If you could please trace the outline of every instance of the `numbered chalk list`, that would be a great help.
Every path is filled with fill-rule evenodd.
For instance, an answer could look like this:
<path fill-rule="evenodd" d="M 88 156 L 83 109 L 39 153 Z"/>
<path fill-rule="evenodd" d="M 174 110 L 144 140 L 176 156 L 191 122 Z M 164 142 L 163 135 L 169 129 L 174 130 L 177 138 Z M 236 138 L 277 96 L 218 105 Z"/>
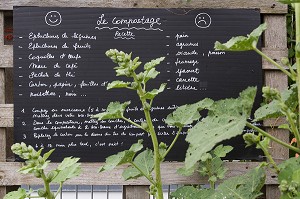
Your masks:
<path fill-rule="evenodd" d="M 104 55 L 108 49 L 114 48 L 127 52 L 132 52 L 133 57 L 139 56 L 143 63 L 162 56 L 167 57 L 156 69 L 161 72 L 157 79 L 149 81 L 149 89 L 158 88 L 161 83 L 167 83 L 166 91 L 155 98 L 151 111 L 159 140 L 169 144 L 176 133 L 177 129 L 164 123 L 164 118 L 178 106 L 188 103 L 192 103 L 207 97 L 218 99 L 238 96 L 239 92 L 249 86 L 262 86 L 261 58 L 252 52 L 231 53 L 213 50 L 215 40 L 223 42 L 235 35 L 246 35 L 260 24 L 260 15 L 258 10 L 194 9 L 126 9 L 104 8 L 65 8 L 15 7 L 14 12 L 14 37 L 15 113 L 15 141 L 30 144 L 37 148 L 43 147 L 47 150 L 56 147 L 52 160 L 58 161 L 67 156 L 80 157 L 82 161 L 104 161 L 107 156 L 128 148 L 139 139 L 143 139 L 146 146 L 151 147 L 149 135 L 132 125 L 119 119 L 115 120 L 97 121 L 89 116 L 104 111 L 110 101 L 132 101 L 125 114 L 135 122 L 140 123 L 144 121 L 141 105 L 134 91 L 119 89 L 106 90 L 107 83 L 118 79 L 129 81 L 123 78 L 115 77 L 114 63 Z M 240 137 L 226 142 L 238 148 L 230 156 L 235 159 L 258 159 L 258 152 L 252 149 L 245 149 Z M 183 131 L 180 139 L 166 160 L 183 160 L 187 146 L 184 140 L 189 125 Z"/>

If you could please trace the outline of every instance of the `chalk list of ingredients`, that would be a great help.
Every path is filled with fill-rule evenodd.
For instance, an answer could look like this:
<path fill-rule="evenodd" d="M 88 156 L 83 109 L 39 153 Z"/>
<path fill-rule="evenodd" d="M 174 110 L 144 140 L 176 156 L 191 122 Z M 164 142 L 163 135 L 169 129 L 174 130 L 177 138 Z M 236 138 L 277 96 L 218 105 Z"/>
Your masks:
<path fill-rule="evenodd" d="M 136 123 L 145 122 L 142 107 L 135 93 L 130 90 L 106 90 L 107 84 L 117 79 L 128 81 L 122 77 L 116 77 L 113 69 L 115 65 L 104 53 L 109 49 L 115 48 L 128 53 L 132 52 L 132 58 L 139 56 L 143 63 L 164 55 L 165 61 L 156 68 L 161 73 L 149 88 L 158 88 L 161 83 L 167 83 L 167 87 L 165 92 L 156 97 L 151 109 L 152 117 L 160 141 L 170 144 L 178 129 L 164 124 L 164 118 L 179 106 L 188 103 L 192 103 L 207 97 L 218 99 L 226 97 L 236 97 L 238 93 L 248 86 L 261 86 L 261 62 L 259 57 L 253 53 L 231 53 L 213 50 L 215 40 L 225 41 L 234 35 L 246 35 L 259 24 L 260 20 L 259 12 L 255 10 L 169 9 L 126 9 L 104 8 L 61 8 L 17 7 L 14 11 L 14 27 L 15 39 L 14 43 L 15 91 L 15 141 L 30 144 L 36 148 L 42 147 L 48 149 L 56 148 L 52 161 L 59 161 L 68 156 L 80 157 L 82 161 L 104 161 L 106 157 L 119 151 L 127 149 L 139 139 L 143 139 L 146 146 L 151 147 L 151 142 L 147 133 L 120 119 L 100 121 L 91 118 L 92 115 L 103 112 L 111 101 L 132 101 L 124 113 Z M 186 144 L 184 138 L 190 126 L 186 126 L 179 141 L 167 160 L 183 160 L 185 154 Z M 246 149 L 240 149 L 235 153 L 233 158 L 244 156 Z M 255 157 L 256 153 L 252 153 L 249 158 Z"/>

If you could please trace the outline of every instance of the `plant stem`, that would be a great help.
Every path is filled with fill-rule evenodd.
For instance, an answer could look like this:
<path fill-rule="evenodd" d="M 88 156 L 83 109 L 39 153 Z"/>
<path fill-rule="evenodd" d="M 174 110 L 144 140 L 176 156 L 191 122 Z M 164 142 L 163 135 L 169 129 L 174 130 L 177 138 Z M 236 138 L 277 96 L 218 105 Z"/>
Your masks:
<path fill-rule="evenodd" d="M 269 161 L 271 165 L 272 164 L 273 165 L 275 170 L 277 174 L 281 171 L 280 170 L 272 157 L 269 152 L 268 149 L 267 149 L 259 142 L 257 145 L 260 147 Z"/>
<path fill-rule="evenodd" d="M 275 66 L 288 76 L 288 77 L 293 78 L 293 76 L 289 71 L 284 68 L 279 64 L 265 54 L 261 51 L 255 47 L 253 50 L 255 51 L 265 59 L 269 62 Z"/>
<path fill-rule="evenodd" d="M 208 169 L 208 173 L 207 173 L 209 177 L 209 179 L 213 176 L 211 170 L 212 170 L 211 166 L 212 167 L 211 159 L 208 159 L 206 162 L 206 166 Z M 215 182 L 214 182 L 211 180 L 209 180 L 210 186 L 211 189 L 215 189 Z"/>
<path fill-rule="evenodd" d="M 161 158 L 159 153 L 159 149 L 157 137 L 156 133 L 154 129 L 150 114 L 149 110 L 144 109 L 145 116 L 149 127 L 149 132 L 151 136 L 152 141 L 154 150 L 154 162 L 155 176 L 157 192 L 157 199 L 163 199 L 162 183 L 161 176 L 161 170 L 160 166 L 161 162 Z"/>
<path fill-rule="evenodd" d="M 140 125 L 127 118 L 123 116 L 122 119 L 134 125 L 139 128 L 140 128 L 144 130 L 146 129 L 143 129 L 143 127 Z"/>
<path fill-rule="evenodd" d="M 54 199 L 51 192 L 50 187 L 50 185 L 48 181 L 47 180 L 47 176 L 46 178 L 45 174 L 43 170 L 41 172 L 41 176 L 44 182 L 44 187 L 47 194 L 46 195 L 46 199 Z"/>
<path fill-rule="evenodd" d="M 297 141 L 297 146 L 299 149 L 300 145 L 299 146 L 300 137 L 299 132 L 297 126 L 294 121 L 290 113 L 290 110 L 287 110 L 285 114 L 286 114 L 288 120 L 290 125 L 291 125 L 291 129 L 290 129 L 291 131 L 294 135 Z"/>
<path fill-rule="evenodd" d="M 182 129 L 182 127 L 180 127 L 176 135 L 171 144 L 168 148 L 166 152 L 165 152 L 161 158 L 163 160 L 167 155 L 173 147 L 178 139 L 181 131 Z"/>
<path fill-rule="evenodd" d="M 295 19 L 296 33 L 296 43 L 295 47 L 296 59 L 297 73 L 297 77 L 296 81 L 298 92 L 298 119 L 299 119 L 298 124 L 298 129 L 300 129 L 300 117 L 299 117 L 300 113 L 300 105 L 299 107 L 300 101 L 300 65 L 300 54 L 299 50 L 300 40 L 300 4 L 298 3 L 294 3 L 295 13 Z M 297 147 L 300 147 L 300 140 L 297 139 Z"/>
<path fill-rule="evenodd" d="M 257 127 L 249 122 L 246 122 L 246 126 L 255 130 L 264 136 L 271 139 L 273 141 L 274 141 L 283 146 L 298 153 L 300 153 L 300 149 L 290 145 L 287 143 L 286 143 L 271 135 L 265 131 Z"/>
<path fill-rule="evenodd" d="M 61 191 L 62 189 L 63 183 L 61 181 L 60 184 L 59 188 L 56 193 L 54 198 L 56 198 Z"/>
<path fill-rule="evenodd" d="M 149 107 L 144 106 L 147 104 L 147 100 L 144 98 L 143 97 L 146 91 L 143 88 L 141 84 L 137 79 L 137 76 L 134 72 L 132 76 L 135 82 L 139 84 L 138 85 L 137 92 L 139 96 L 142 103 L 145 117 L 146 121 L 148 125 L 149 130 L 149 134 L 150 134 L 153 146 L 154 156 L 154 161 L 155 181 L 155 185 L 157 189 L 157 199 L 163 199 L 162 181 L 161 178 L 161 167 L 160 169 L 161 162 L 161 158 L 159 152 L 159 146 L 157 137 L 152 121 L 149 109 Z M 145 84 L 144 87 L 145 89 Z"/>

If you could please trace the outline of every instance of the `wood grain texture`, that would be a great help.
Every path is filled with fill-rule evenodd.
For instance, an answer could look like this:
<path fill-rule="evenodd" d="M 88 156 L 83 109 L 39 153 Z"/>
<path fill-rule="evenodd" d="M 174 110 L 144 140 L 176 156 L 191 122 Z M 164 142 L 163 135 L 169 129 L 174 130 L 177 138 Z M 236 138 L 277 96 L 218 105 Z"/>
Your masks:
<path fill-rule="evenodd" d="M 134 186 L 126 185 L 128 186 L 123 186 L 123 194 L 122 198 L 125 199 L 149 199 L 150 197 L 150 195 L 146 192 L 149 191 L 149 186 Z"/>
<path fill-rule="evenodd" d="M 287 47 L 286 24 L 286 17 L 282 15 L 264 15 L 264 22 L 268 23 L 268 28 L 264 34 L 264 47 L 268 49 L 285 50 Z M 265 71 L 265 84 L 271 87 L 279 89 L 281 91 L 287 88 L 287 77 L 279 71 Z M 279 162 L 283 160 L 288 158 L 288 150 L 274 142 L 271 142 L 271 146 L 270 153 L 275 157 L 275 161 Z M 268 128 L 267 131 L 278 138 L 286 142 L 290 141 L 289 140 L 289 133 L 284 130 Z M 280 193 L 277 186 L 266 186 L 266 199 L 275 199 L 280 197 Z"/>
<path fill-rule="evenodd" d="M 8 45 L 4 46 L 1 46 L 0 51 L 0 68 L 12 68 L 13 66 L 13 49 L 12 45 Z"/>
<path fill-rule="evenodd" d="M 216 0 L 212 1 L 210 0 L 192 1 L 188 2 L 184 0 L 154 0 L 150 1 L 144 0 L 139 1 L 137 0 L 81 0 L 72 1 L 70 5 L 70 0 L 7 0 L 3 1 L 0 1 L 0 10 L 12 10 L 14 6 L 48 6 L 73 7 L 111 7 L 130 8 L 134 7 L 141 8 L 256 8 L 261 10 L 261 13 L 287 13 L 287 8 L 285 5 L 281 4 L 274 0 L 250 0 L 252 1 L 244 0 Z"/>
<path fill-rule="evenodd" d="M 267 29 L 264 34 L 264 47 L 269 49 L 280 50 L 286 50 L 287 46 L 286 26 L 286 19 L 285 15 L 264 15 L 264 17 L 263 19 L 266 24 L 267 22 Z"/>
<path fill-rule="evenodd" d="M 98 172 L 99 167 L 103 165 L 103 163 L 82 163 L 82 169 L 83 171 L 81 175 L 67 182 L 67 184 L 80 185 L 149 185 L 149 182 L 145 178 L 141 178 L 133 180 L 125 181 L 123 180 L 122 175 L 123 169 L 127 167 L 127 165 L 122 165 L 111 171 L 99 173 Z M 27 184 L 41 184 L 40 179 L 35 178 L 30 175 L 21 175 L 15 171 L 21 168 L 21 163 L 13 162 L 0 163 L 0 186 L 5 186 Z M 199 174 L 197 173 L 191 176 L 187 177 L 182 176 L 177 174 L 177 170 L 183 166 L 183 163 L 175 162 L 162 163 L 162 178 L 163 184 L 167 185 L 176 184 L 202 184 L 207 183 L 207 178 L 200 178 Z M 229 170 L 228 170 L 226 178 L 241 175 L 260 164 L 257 162 L 226 162 L 225 165 Z M 277 184 L 277 176 L 269 170 L 267 174 L 266 184 Z M 51 163 L 49 169 L 56 167 L 58 165 L 55 163 Z"/>
<path fill-rule="evenodd" d="M 13 104 L 0 104 L 0 127 L 13 127 L 13 119 L 14 115 L 13 110 Z"/>

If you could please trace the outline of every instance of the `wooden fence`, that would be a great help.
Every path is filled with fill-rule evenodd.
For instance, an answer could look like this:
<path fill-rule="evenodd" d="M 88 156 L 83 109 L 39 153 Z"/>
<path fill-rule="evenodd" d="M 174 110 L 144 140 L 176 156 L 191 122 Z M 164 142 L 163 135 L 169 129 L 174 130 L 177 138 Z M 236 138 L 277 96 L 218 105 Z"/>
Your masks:
<path fill-rule="evenodd" d="M 13 52 L 11 36 L 12 32 L 12 14 L 13 6 L 45 6 L 66 7 L 70 6 L 75 7 L 124 7 L 128 8 L 132 7 L 143 8 L 228 8 L 256 8 L 260 10 L 263 22 L 267 22 L 268 28 L 263 37 L 263 51 L 272 57 L 276 61 L 287 54 L 286 19 L 287 7 L 273 0 L 202 0 L 193 0 L 189 3 L 184 0 L 155 0 L 151 1 L 145 0 L 71 0 L 1 0 L 0 3 L 0 198 L 3 198 L 7 191 L 14 190 L 17 185 L 26 184 L 39 184 L 38 180 L 26 175 L 19 175 L 16 171 L 21 167 L 20 163 L 14 162 L 13 156 L 10 150 L 13 140 L 13 80 L 12 76 L 13 62 Z M 124 181 L 121 175 L 122 167 L 112 171 L 99 174 L 96 174 L 101 163 L 83 163 L 83 175 L 70 181 L 69 184 L 82 185 L 124 185 L 123 197 L 127 199 L 145 199 L 149 197 L 146 191 L 148 188 L 148 182 L 143 178 L 136 180 Z M 189 177 L 183 177 L 176 174 L 176 171 L 183 163 L 173 162 L 162 164 L 163 183 L 167 185 L 170 184 L 196 184 L 205 183 L 207 179 L 202 179 L 197 175 Z M 263 61 L 262 68 L 264 72 L 264 78 L 265 84 L 276 88 L 283 89 L 287 87 L 287 77 L 271 65 Z M 254 167 L 260 163 L 254 162 L 229 162 L 225 165 L 229 168 L 228 177 L 239 175 Z M 265 189 L 265 198 L 270 199 L 274 199 L 279 198 L 279 191 L 277 187 L 277 177 L 270 173 L 267 177 Z M 283 133 L 284 130 L 272 129 L 281 121 L 269 120 L 264 122 L 266 129 L 274 135 L 288 142 L 289 137 L 287 132 Z M 288 158 L 288 151 L 272 142 L 272 153 L 277 161 Z"/>

